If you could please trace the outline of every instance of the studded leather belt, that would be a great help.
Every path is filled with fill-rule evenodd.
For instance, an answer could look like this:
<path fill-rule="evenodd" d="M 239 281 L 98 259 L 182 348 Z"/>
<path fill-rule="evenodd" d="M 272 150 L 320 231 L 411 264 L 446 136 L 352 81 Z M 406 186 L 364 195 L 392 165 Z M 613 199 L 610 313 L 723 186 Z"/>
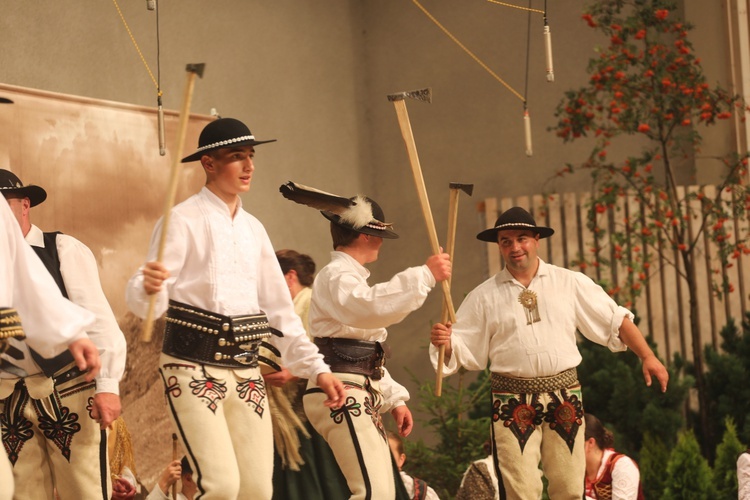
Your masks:
<path fill-rule="evenodd" d="M 9 338 L 25 339 L 20 317 L 16 310 L 12 308 L 0 307 L 0 354 L 7 352 L 9 357 L 18 360 L 24 359 L 23 352 L 14 346 L 9 345 Z M 19 377 L 24 377 L 27 375 L 24 370 L 5 359 L 0 359 L 0 371 L 4 371 Z"/>
<path fill-rule="evenodd" d="M 166 354 L 181 359 L 210 365 L 233 368 L 258 367 L 258 350 L 261 342 L 271 336 L 273 332 L 264 313 L 232 316 L 226 316 L 175 301 L 170 300 L 166 320 L 166 326 L 162 350 Z"/>
<path fill-rule="evenodd" d="M 25 338 L 20 317 L 16 310 L 12 308 L 0 307 L 0 353 L 4 352 L 8 338 L 16 338 L 21 339 Z"/>
<path fill-rule="evenodd" d="M 390 351 L 386 343 L 343 338 L 318 337 L 313 340 L 320 352 L 324 356 L 324 360 L 330 367 L 332 372 L 351 373 L 365 375 L 375 380 L 381 379 L 383 375 L 383 368 L 386 358 L 390 357 Z"/>

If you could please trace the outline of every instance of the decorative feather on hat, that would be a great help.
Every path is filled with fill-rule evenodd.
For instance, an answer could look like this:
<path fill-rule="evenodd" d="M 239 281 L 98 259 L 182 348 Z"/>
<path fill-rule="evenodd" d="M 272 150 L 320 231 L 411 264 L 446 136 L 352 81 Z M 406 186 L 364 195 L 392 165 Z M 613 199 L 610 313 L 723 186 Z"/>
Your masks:
<path fill-rule="evenodd" d="M 354 230 L 358 232 L 389 238 L 396 238 L 399 236 L 391 230 L 392 224 L 381 221 L 384 217 L 382 210 L 376 202 L 362 195 L 358 195 L 351 198 L 347 198 L 290 181 L 280 187 L 280 191 L 285 198 L 295 202 L 321 211 L 325 217 L 337 224 Z"/>
<path fill-rule="evenodd" d="M 363 227 L 373 220 L 372 205 L 363 196 L 359 195 L 351 199 L 343 197 L 290 181 L 280 187 L 280 191 L 285 198 L 321 211 L 328 212 L 338 215 L 342 221 L 346 222 L 356 229 Z"/>

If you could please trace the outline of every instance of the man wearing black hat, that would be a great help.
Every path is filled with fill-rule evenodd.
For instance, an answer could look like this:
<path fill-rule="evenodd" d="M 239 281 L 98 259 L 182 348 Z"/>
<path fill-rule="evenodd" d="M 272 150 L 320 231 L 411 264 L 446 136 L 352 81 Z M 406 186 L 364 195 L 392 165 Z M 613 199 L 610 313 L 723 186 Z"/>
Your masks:
<path fill-rule="evenodd" d="M 44 201 L 48 195 L 42 187 L 24 184 L 10 171 L 0 169 L 0 190 L 15 216 L 24 236 L 54 279 L 62 294 L 76 304 L 94 313 L 97 320 L 87 333 L 99 350 L 102 361 L 102 369 L 94 382 L 83 383 L 84 375 L 74 364 L 71 354 L 66 351 L 51 359 L 23 347 L 24 359 L 17 362 L 28 373 L 22 383 L 6 374 L 2 383 L 4 388 L 13 390 L 12 397 L 2 404 L 8 420 L 2 420 L 2 437 L 4 446 L 16 449 L 11 458 L 17 483 L 17 496 L 25 498 L 51 498 L 53 487 L 77 498 L 99 498 L 111 488 L 106 457 L 106 428 L 120 415 L 119 382 L 124 372 L 126 352 L 125 340 L 101 287 L 95 257 L 85 245 L 73 237 L 57 232 L 44 233 L 30 222 L 30 209 Z M 0 400 L 8 397 L 7 390 L 0 390 Z M 27 426 L 28 433 L 19 434 L 18 430 Z M 50 426 L 59 427 L 54 433 L 50 432 Z"/>
<path fill-rule="evenodd" d="M 585 275 L 545 263 L 537 255 L 539 240 L 555 233 L 551 228 L 536 225 L 532 216 L 519 206 L 502 213 L 493 228 L 480 232 L 477 239 L 490 242 L 497 241 L 506 267 L 468 294 L 457 312 L 455 325 L 435 324 L 432 329 L 430 353 L 433 365 L 448 375 L 463 367 L 470 370 L 484 370 L 489 362 L 492 378 L 493 455 L 502 498 L 535 500 L 541 496 L 542 484 L 538 471 L 539 461 L 547 478 L 549 498 L 558 499 L 580 499 L 583 495 L 585 468 L 582 397 L 575 370 L 581 359 L 576 343 L 576 331 L 580 331 L 585 337 L 614 351 L 622 351 L 629 347 L 641 359 L 645 383 L 650 386 L 654 375 L 665 392 L 669 374 L 650 349 L 627 309 L 618 306 L 604 290 Z M 437 349 L 445 345 L 445 366 L 437 367 Z"/>
<path fill-rule="evenodd" d="M 331 262 L 318 273 L 314 284 L 309 316 L 311 334 L 335 375 L 345 384 L 346 396 L 344 404 L 337 411 L 324 411 L 319 403 L 324 397 L 311 380 L 304 398 L 305 411 L 316 430 L 328 442 L 347 481 L 353 499 L 394 499 L 396 492 L 391 454 L 380 414 L 391 411 L 401 436 L 409 435 L 413 424 L 412 416 L 405 403 L 409 398 L 408 391 L 392 379 L 384 365 L 388 353 L 386 343 L 387 327 L 401 321 L 409 314 L 420 307 L 436 283 L 450 277 L 451 265 L 449 256 L 445 253 L 429 257 L 425 265 L 409 268 L 395 275 L 390 281 L 370 286 L 367 282 L 369 272 L 364 266 L 377 260 L 383 239 L 398 238 L 376 201 L 360 196 L 353 199 L 351 208 L 339 215 L 324 211 L 323 215 L 329 219 L 334 251 L 331 255 Z"/>
<path fill-rule="evenodd" d="M 270 499 L 272 495 L 273 453 L 273 436 L 264 383 L 257 363 L 260 341 L 268 340 L 280 351 L 287 369 L 295 376 L 315 380 L 326 393 L 326 406 L 337 407 L 343 394 L 343 388 L 308 337 L 296 313 L 273 248 L 263 225 L 243 209 L 239 194 L 249 190 L 254 170 L 255 146 L 269 141 L 257 141 L 246 125 L 236 119 L 222 118 L 209 123 L 200 134 L 198 150 L 181 161 L 200 161 L 206 175 L 206 185 L 201 191 L 172 209 L 168 229 L 159 221 L 154 231 L 147 262 L 130 280 L 126 294 L 128 305 L 139 316 L 146 317 L 151 295 L 156 295 L 156 316 L 167 311 L 167 323 L 160 362 L 160 371 L 165 385 L 170 415 L 194 473 L 201 497 Z M 161 231 L 167 230 L 162 262 L 156 261 Z"/>
<path fill-rule="evenodd" d="M 5 199 L 0 196 L 0 307 L 0 370 L 0 398 L 8 398 L 19 378 L 26 375 L 19 361 L 23 360 L 26 345 L 30 346 L 43 356 L 53 357 L 68 349 L 80 370 L 87 371 L 86 381 L 91 382 L 99 371 L 100 363 L 97 349 L 85 333 L 94 321 L 94 315 L 64 298 L 50 275 L 25 241 Z M 13 471 L 6 455 L 6 449 L 15 459 L 28 433 L 25 425 L 14 435 L 15 439 L 5 445 L 0 452 L 0 500 L 10 500 L 14 493 Z M 25 495 L 27 485 L 19 484 L 18 498 L 36 498 L 41 495 Z M 3 410 L 5 422 L 10 420 L 7 411 Z M 34 484 L 38 490 L 44 490 L 43 484 Z M 6 407 L 4 402 L 0 402 L 0 407 Z"/>

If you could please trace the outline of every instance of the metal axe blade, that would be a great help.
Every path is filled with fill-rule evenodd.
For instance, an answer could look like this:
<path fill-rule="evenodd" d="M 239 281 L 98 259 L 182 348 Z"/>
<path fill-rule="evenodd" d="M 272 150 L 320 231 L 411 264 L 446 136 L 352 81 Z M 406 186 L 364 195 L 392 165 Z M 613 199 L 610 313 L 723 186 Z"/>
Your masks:
<path fill-rule="evenodd" d="M 197 64 L 187 64 L 186 69 L 187 72 L 195 73 L 198 77 L 202 78 L 205 67 L 205 63 L 199 63 Z"/>
<path fill-rule="evenodd" d="M 396 101 L 403 100 L 407 98 L 411 98 L 429 103 L 431 103 L 431 90 L 429 87 L 422 89 L 402 92 L 394 94 L 387 95 L 389 101 Z"/>
<path fill-rule="evenodd" d="M 457 190 L 459 189 L 463 191 L 468 195 L 471 196 L 473 192 L 474 185 L 473 184 L 469 184 L 457 183 L 451 182 L 449 185 L 449 189 L 453 189 Z"/>

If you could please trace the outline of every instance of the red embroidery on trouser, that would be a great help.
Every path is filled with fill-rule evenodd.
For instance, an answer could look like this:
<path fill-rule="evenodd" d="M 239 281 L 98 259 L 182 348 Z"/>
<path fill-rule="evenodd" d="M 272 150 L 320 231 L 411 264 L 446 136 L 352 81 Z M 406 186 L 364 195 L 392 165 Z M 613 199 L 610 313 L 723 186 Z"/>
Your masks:
<path fill-rule="evenodd" d="M 583 496 L 583 480 L 585 476 L 584 439 L 584 428 L 582 422 L 579 428 L 573 417 L 577 404 L 582 412 L 580 384 L 564 390 L 532 395 L 515 394 L 492 390 L 493 416 L 493 433 L 498 464 L 500 485 L 505 491 L 505 498 L 512 500 L 538 500 L 542 491 L 542 472 L 538 465 L 541 461 L 545 476 L 549 479 L 548 490 L 550 498 L 578 500 Z"/>
<path fill-rule="evenodd" d="M 267 402 L 264 384 L 257 384 L 260 374 L 258 367 L 238 370 L 193 364 L 162 354 L 160 360 L 169 413 L 175 428 L 194 469 L 194 479 L 203 495 L 201 499 L 249 498 L 262 500 L 270 499 L 272 495 L 273 457 L 273 436 L 270 413 L 265 410 Z M 258 391 L 257 395 L 247 400 L 250 380 L 254 383 L 253 391 Z"/>

